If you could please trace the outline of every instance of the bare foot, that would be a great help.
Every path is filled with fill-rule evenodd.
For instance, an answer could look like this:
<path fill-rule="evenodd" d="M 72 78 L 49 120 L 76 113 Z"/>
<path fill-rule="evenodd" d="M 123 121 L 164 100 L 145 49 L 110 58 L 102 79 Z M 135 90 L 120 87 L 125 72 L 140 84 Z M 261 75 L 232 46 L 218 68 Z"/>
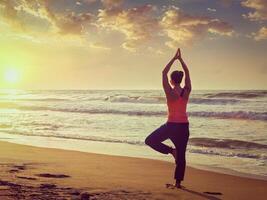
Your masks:
<path fill-rule="evenodd" d="M 178 188 L 182 188 L 181 183 L 181 181 L 177 180 L 176 179 L 175 187 Z"/>
<path fill-rule="evenodd" d="M 171 189 L 184 189 L 185 187 L 180 184 L 166 184 L 166 188 Z"/>

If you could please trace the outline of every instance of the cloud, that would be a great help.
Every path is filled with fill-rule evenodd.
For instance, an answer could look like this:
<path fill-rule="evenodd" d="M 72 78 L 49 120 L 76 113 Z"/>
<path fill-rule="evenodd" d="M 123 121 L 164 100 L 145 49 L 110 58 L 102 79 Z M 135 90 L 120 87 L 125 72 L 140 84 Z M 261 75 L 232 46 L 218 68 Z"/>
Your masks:
<path fill-rule="evenodd" d="M 171 40 L 165 43 L 166 45 L 172 48 L 177 46 L 179 44 L 187 44 L 202 38 L 208 34 L 208 33 L 213 34 L 229 36 L 233 35 L 233 30 L 232 26 L 225 22 L 215 19 L 207 17 L 187 15 L 176 7 L 172 7 L 168 9 L 158 18 L 154 17 L 155 12 L 157 9 L 153 6 L 148 4 L 143 6 L 122 10 L 121 5 L 121 1 L 115 3 L 115 7 L 109 0 L 109 4 L 105 4 L 107 8 L 99 10 L 97 25 L 102 28 L 120 32 L 125 36 L 125 41 L 123 42 L 122 47 L 131 51 L 136 51 L 136 48 L 144 43 L 148 40 L 154 37 L 162 38 L 167 36 Z"/>
<path fill-rule="evenodd" d="M 123 42 L 122 47 L 126 49 L 131 51 L 135 51 L 138 46 L 152 37 L 152 33 L 156 31 L 158 27 L 158 23 L 157 19 L 152 16 L 152 12 L 154 11 L 155 7 L 151 5 L 146 5 L 127 9 L 123 10 L 120 6 L 121 1 L 109 0 L 103 5 L 108 6 L 104 9 L 100 9 L 98 16 L 97 24 L 100 28 L 115 31 L 122 33 L 125 37 L 125 41 Z M 111 5 L 111 2 L 115 1 L 116 3 Z"/>
<path fill-rule="evenodd" d="M 260 21 L 267 20 L 267 1 L 265 0 L 244 0 L 246 1 L 242 1 L 241 4 L 243 7 L 247 7 L 248 8 L 253 9 L 253 11 L 248 13 L 249 14 L 244 14 L 243 17 L 248 19 L 252 21 Z"/>
<path fill-rule="evenodd" d="M 190 44 L 211 35 L 231 36 L 233 33 L 233 27 L 227 23 L 215 18 L 202 16 L 190 15 L 173 6 L 169 7 L 166 6 L 161 9 L 149 4 L 127 8 L 123 0 L 79 0 L 73 1 L 73 7 L 69 7 L 65 8 L 63 2 L 61 7 L 56 6 L 54 0 L 0 0 L 0 19 L 11 27 L 22 34 L 32 36 L 43 41 L 54 35 L 56 39 L 71 38 L 72 42 L 77 37 L 77 43 L 84 41 L 84 45 L 99 49 L 108 50 L 109 48 L 101 44 L 99 38 L 94 38 L 96 34 L 105 34 L 111 32 L 115 32 L 121 34 L 124 39 L 118 45 L 127 50 L 134 52 L 140 47 L 150 46 L 153 40 L 159 43 L 167 39 L 166 45 L 173 48 L 180 44 Z M 101 1 L 101 7 L 96 14 L 92 14 L 89 10 L 90 5 L 85 6 L 81 9 L 82 5 L 94 3 L 98 1 Z M 214 12 L 216 9 L 208 8 L 208 10 Z M 121 40 L 120 38 L 115 41 Z"/>
<path fill-rule="evenodd" d="M 171 40 L 166 42 L 166 45 L 172 48 L 176 48 L 177 45 L 186 44 L 191 44 L 195 41 L 203 38 L 209 34 L 214 34 L 228 36 L 232 36 L 233 32 L 232 26 L 225 22 L 213 18 L 202 16 L 197 16 L 189 15 L 177 8 L 171 8 L 166 10 L 160 22 L 160 23 L 165 34 Z"/>
<path fill-rule="evenodd" d="M 74 12 L 72 12 L 67 14 L 58 16 L 54 19 L 54 23 L 59 30 L 59 33 L 64 34 L 76 34 L 80 35 L 84 31 L 84 27 L 87 23 L 91 22 L 91 20 L 93 17 L 94 16 L 90 13 L 83 13 L 77 14 Z"/>
<path fill-rule="evenodd" d="M 120 7 L 123 3 L 125 1 L 121 0 L 101 0 L 102 3 L 105 8 L 112 9 Z"/>
<path fill-rule="evenodd" d="M 254 33 L 252 34 L 255 40 L 258 41 L 263 40 L 267 40 L 267 27 L 261 27 L 257 33 Z"/>
<path fill-rule="evenodd" d="M 63 34 L 75 34 L 79 35 L 82 34 L 83 28 L 87 23 L 91 22 L 93 16 L 90 12 L 84 13 L 80 13 L 78 14 L 74 12 L 57 12 L 52 9 L 53 0 L 45 0 L 41 1 L 35 0 L 20 0 L 14 1 L 4 0 L 1 2 L 4 12 L 3 17 L 13 28 L 18 29 L 23 29 L 23 31 L 29 29 L 29 23 L 30 25 L 29 17 L 44 20 L 49 24 L 49 31 L 52 31 L 56 33 Z"/>
<path fill-rule="evenodd" d="M 10 25 L 16 27 L 20 28 L 24 26 L 24 22 L 18 16 L 18 10 L 14 7 L 16 6 L 15 2 L 8 0 L 4 0 L 0 1 L 0 14 L 2 17 L 5 23 Z"/>
<path fill-rule="evenodd" d="M 92 43 L 89 45 L 91 48 L 103 50 L 111 50 L 111 48 L 107 47 L 104 45 L 98 42 L 93 42 L 95 43 Z"/>
<path fill-rule="evenodd" d="M 165 55 L 165 53 L 160 49 L 158 49 L 150 46 L 146 49 L 148 49 L 148 51 L 154 54 L 161 55 Z"/>
<path fill-rule="evenodd" d="M 207 8 L 207 11 L 214 12 L 218 11 L 217 10 L 212 8 Z"/>

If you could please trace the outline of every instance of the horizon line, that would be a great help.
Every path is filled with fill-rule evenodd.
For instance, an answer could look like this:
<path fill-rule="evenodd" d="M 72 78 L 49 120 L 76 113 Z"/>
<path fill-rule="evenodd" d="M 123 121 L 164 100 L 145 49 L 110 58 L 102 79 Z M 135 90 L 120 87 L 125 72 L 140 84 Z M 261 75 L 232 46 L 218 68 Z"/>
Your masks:
<path fill-rule="evenodd" d="M 146 90 L 164 90 L 161 88 L 147 88 L 143 89 L 139 88 L 133 89 L 134 88 L 128 89 L 122 88 L 118 88 L 100 89 L 89 89 L 91 88 L 85 89 L 24 89 L 6 88 L 0 88 L 0 91 L 10 90 L 11 91 L 20 91 L 18 90 L 25 91 L 91 91 L 97 91 L 95 90 L 102 91 L 110 91 L 115 90 L 124 91 L 128 90 L 129 91 Z M 266 91 L 267 89 L 267 88 L 265 89 L 194 89 L 191 91 L 219 91 L 239 91 Z"/>

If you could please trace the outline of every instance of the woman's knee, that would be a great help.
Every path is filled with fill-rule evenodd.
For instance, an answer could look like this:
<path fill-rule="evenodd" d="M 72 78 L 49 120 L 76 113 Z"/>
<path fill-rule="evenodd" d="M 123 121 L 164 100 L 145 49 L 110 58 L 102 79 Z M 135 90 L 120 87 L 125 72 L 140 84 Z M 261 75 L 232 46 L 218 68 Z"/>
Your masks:
<path fill-rule="evenodd" d="M 154 131 L 149 135 L 147 137 L 145 140 L 145 144 L 149 146 L 154 146 L 154 145 L 159 143 L 166 139 L 167 139 L 166 125 L 164 124 Z"/>
<path fill-rule="evenodd" d="M 146 145 L 151 146 L 152 144 L 152 140 L 150 136 L 148 136 L 147 138 L 146 136 L 145 143 Z"/>

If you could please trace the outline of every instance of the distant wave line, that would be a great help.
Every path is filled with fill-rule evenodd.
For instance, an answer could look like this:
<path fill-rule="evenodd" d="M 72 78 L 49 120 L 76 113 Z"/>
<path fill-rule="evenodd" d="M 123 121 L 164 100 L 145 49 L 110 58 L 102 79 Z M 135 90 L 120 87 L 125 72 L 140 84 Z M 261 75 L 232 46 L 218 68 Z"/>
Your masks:
<path fill-rule="evenodd" d="M 167 115 L 166 111 L 149 111 L 141 110 L 143 111 L 131 110 L 120 110 L 110 109 L 106 110 L 96 109 L 92 109 L 70 108 L 60 108 L 41 106 L 35 106 L 19 105 L 15 103 L 0 103 L 0 108 L 9 109 L 27 110 L 32 111 L 50 111 L 63 112 L 76 113 L 99 114 L 114 114 L 134 116 L 165 116 Z M 258 120 L 267 121 L 267 112 L 262 112 L 242 111 L 220 112 L 209 112 L 199 111 L 195 111 L 193 112 L 189 112 L 189 116 L 196 117 L 204 117 L 209 118 L 209 117 L 225 119 L 233 119 L 254 120 Z"/>

